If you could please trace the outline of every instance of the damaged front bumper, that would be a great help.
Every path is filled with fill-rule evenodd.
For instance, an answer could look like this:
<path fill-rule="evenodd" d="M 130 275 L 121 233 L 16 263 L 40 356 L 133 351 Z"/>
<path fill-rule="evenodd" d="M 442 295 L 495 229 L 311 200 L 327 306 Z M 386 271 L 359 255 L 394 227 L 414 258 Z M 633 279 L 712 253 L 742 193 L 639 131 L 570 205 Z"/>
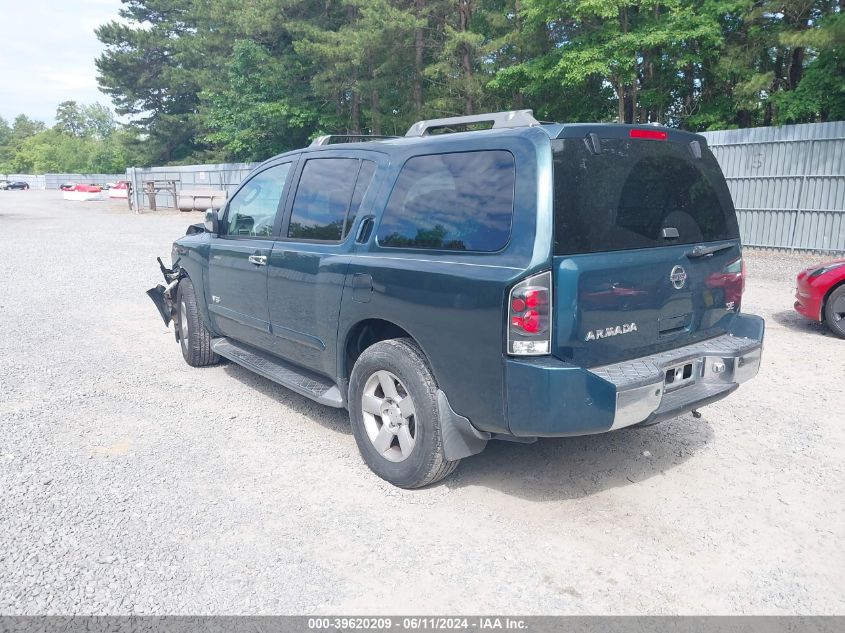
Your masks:
<path fill-rule="evenodd" d="M 157 258 L 165 283 L 157 285 L 146 292 L 157 308 L 166 326 L 175 318 L 175 297 L 174 292 L 180 280 L 184 275 L 184 271 L 178 266 L 178 259 L 171 268 L 167 268 L 163 263 L 161 259 Z"/>

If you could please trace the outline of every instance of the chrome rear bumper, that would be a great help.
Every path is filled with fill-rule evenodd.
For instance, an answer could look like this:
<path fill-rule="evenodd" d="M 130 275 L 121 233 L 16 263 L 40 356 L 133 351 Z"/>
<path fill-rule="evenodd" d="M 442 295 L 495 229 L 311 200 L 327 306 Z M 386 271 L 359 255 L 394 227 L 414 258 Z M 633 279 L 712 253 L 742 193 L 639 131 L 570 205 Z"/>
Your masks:
<path fill-rule="evenodd" d="M 591 373 L 614 385 L 616 389 L 616 410 L 611 430 L 649 421 L 654 421 L 676 416 L 725 397 L 742 383 L 756 376 L 760 367 L 762 348 L 762 330 L 758 337 L 749 338 L 727 334 L 705 341 L 648 356 L 589 369 Z"/>

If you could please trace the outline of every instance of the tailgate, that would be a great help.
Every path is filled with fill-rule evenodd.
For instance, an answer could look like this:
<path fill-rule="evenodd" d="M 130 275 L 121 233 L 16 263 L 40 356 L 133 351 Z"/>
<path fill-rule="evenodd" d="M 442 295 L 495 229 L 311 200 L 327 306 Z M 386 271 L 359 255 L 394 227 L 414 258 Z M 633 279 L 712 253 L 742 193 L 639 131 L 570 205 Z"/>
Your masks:
<path fill-rule="evenodd" d="M 691 246 L 677 246 L 607 254 L 587 254 L 570 257 L 556 257 L 554 263 L 554 292 L 555 302 L 553 351 L 557 357 L 582 366 L 590 367 L 651 354 L 722 334 L 727 331 L 738 309 L 741 290 L 741 274 L 734 273 L 740 254 L 739 244 L 734 242 L 726 249 L 707 257 L 687 258 Z"/>
<path fill-rule="evenodd" d="M 726 332 L 740 307 L 743 279 L 740 242 L 734 208 L 720 168 L 701 137 L 676 131 L 664 133 L 650 128 L 623 126 L 586 126 L 578 130 L 579 137 L 553 140 L 555 225 L 553 353 L 560 358 L 587 367 L 611 363 L 685 345 Z"/>

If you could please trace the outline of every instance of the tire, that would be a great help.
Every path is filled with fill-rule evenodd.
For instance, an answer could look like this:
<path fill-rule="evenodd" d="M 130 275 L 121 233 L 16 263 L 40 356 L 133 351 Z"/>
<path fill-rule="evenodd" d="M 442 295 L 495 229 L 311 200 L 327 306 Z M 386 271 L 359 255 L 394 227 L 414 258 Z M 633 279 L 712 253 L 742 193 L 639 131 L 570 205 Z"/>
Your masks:
<path fill-rule="evenodd" d="M 190 279 L 186 277 L 179 282 L 177 289 L 176 314 L 175 324 L 176 332 L 184 359 L 190 366 L 199 367 L 213 365 L 219 363 L 220 357 L 212 351 L 211 344 L 212 336 L 200 319 L 194 287 Z"/>
<path fill-rule="evenodd" d="M 845 285 L 840 285 L 829 295 L 825 303 L 824 314 L 824 320 L 832 333 L 841 338 L 845 338 Z"/>
<path fill-rule="evenodd" d="M 349 406 L 351 425 L 361 455 L 373 472 L 383 479 L 398 487 L 410 489 L 422 487 L 445 478 L 455 470 L 461 460 L 449 461 L 445 459 L 437 398 L 437 385 L 423 353 L 411 339 L 404 338 L 378 342 L 365 350 L 355 363 L 350 379 Z"/>

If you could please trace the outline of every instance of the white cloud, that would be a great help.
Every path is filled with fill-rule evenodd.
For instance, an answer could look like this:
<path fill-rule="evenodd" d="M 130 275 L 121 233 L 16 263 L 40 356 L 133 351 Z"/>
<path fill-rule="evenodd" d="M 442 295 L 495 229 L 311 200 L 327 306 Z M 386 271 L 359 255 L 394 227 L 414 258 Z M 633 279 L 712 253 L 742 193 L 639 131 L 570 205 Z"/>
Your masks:
<path fill-rule="evenodd" d="M 65 92 L 90 93 L 91 89 L 97 89 L 97 84 L 95 76 L 89 73 L 86 74 L 70 72 L 61 74 L 53 71 L 44 70 L 36 75 L 43 81 L 44 88 L 48 88 L 49 92 L 65 94 Z"/>
<path fill-rule="evenodd" d="M 84 103 L 99 102 L 111 106 L 109 98 L 98 90 L 94 60 L 104 50 L 94 33 L 94 28 L 118 17 L 121 0 L 30 0 L 23 2 L 16 0 L 0 0 L 0 14 L 4 26 L 0 44 L 0 71 L 7 75 L 0 82 L 0 115 L 10 122 L 18 114 L 23 113 L 30 117 L 52 123 L 57 105 L 64 100 L 74 100 Z"/>

